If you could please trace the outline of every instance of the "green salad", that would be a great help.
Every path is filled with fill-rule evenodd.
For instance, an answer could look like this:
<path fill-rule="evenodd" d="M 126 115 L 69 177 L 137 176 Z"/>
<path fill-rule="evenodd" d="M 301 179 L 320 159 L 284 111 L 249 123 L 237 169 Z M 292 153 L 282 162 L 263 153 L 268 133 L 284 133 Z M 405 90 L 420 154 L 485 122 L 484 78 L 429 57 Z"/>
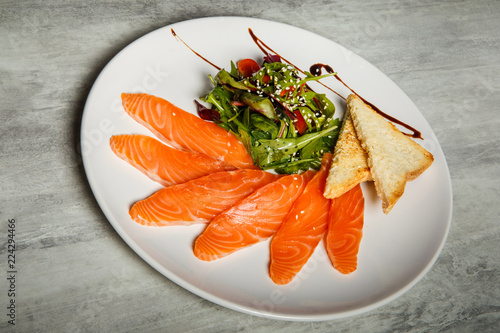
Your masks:
<path fill-rule="evenodd" d="M 261 67 L 252 59 L 241 60 L 236 65 L 232 61 L 230 72 L 222 68 L 215 77 L 209 76 L 214 86 L 210 92 L 200 99 L 211 105 L 210 109 L 197 102 L 200 117 L 214 122 L 237 136 L 249 151 L 256 165 L 264 170 L 273 169 L 278 173 L 290 174 L 297 173 L 310 169 L 320 169 L 322 154 L 333 151 L 338 134 L 340 121 L 334 117 L 336 106 L 323 94 L 317 93 L 308 86 L 308 81 L 315 81 L 334 74 L 315 76 L 307 72 L 303 76 L 294 66 L 281 62 L 280 56 L 265 56 Z"/>

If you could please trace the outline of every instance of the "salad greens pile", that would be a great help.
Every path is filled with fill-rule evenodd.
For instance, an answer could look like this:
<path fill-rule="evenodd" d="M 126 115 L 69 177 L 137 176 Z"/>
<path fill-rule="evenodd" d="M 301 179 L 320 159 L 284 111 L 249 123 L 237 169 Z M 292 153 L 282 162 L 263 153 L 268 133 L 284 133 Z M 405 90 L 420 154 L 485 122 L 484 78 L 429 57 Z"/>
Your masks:
<path fill-rule="evenodd" d="M 252 156 L 255 164 L 264 170 L 273 169 L 278 173 L 292 174 L 311 169 L 319 170 L 323 153 L 333 151 L 339 131 L 340 119 L 334 118 L 335 106 L 325 95 L 314 92 L 306 83 L 336 74 L 315 76 L 307 72 L 301 77 L 295 67 L 282 62 L 279 56 L 271 55 L 265 57 L 261 67 L 253 59 L 244 59 L 235 64 L 231 61 L 231 71 L 221 69 L 215 77 L 208 75 L 215 87 L 205 96 L 201 97 L 202 101 L 212 104 L 210 109 L 197 102 L 200 118 L 212 121 L 236 135 L 243 143 Z"/>

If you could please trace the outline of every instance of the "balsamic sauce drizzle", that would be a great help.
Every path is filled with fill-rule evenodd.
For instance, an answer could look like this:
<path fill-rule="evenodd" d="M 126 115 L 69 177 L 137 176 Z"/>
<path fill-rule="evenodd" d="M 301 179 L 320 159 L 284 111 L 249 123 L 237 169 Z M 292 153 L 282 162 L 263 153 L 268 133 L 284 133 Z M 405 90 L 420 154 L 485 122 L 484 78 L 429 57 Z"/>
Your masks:
<path fill-rule="evenodd" d="M 197 52 L 195 51 L 186 43 L 178 36 L 172 28 L 171 27 L 171 32 L 174 37 L 179 40 L 196 55 L 211 65 L 219 71 L 221 70 L 221 68 L 217 66 L 202 56 Z"/>
<path fill-rule="evenodd" d="M 406 133 L 402 133 L 406 135 L 418 139 L 423 139 L 420 132 L 414 128 L 407 124 L 383 112 L 376 106 L 359 95 L 342 80 L 340 78 L 336 73 L 335 78 L 338 80 L 353 93 L 359 97 L 364 103 L 368 105 L 379 114 L 390 121 L 397 124 L 402 126 L 413 132 L 413 134 Z M 310 69 L 310 73 L 316 76 L 321 75 L 323 67 L 327 73 L 335 73 L 332 68 L 328 65 L 318 63 L 311 66 Z"/>
<path fill-rule="evenodd" d="M 331 66 L 319 63 L 310 66 L 310 73 L 316 76 L 321 75 L 323 69 L 327 72 L 331 74 L 335 73 L 334 77 L 339 81 L 354 94 L 358 96 L 362 101 L 368 105 L 379 114 L 393 123 L 400 125 L 413 132 L 412 134 L 403 132 L 406 135 L 418 139 L 423 139 L 420 132 L 411 126 L 383 112 L 377 107 L 375 105 L 368 101 L 358 94 L 343 81 L 333 69 Z M 269 51 L 278 56 L 284 61 L 295 68 L 304 75 L 307 75 L 302 70 L 273 50 L 254 34 L 251 28 L 248 28 L 249 33 L 255 43 L 263 53 L 267 56 L 269 55 Z M 222 69 L 205 58 L 195 51 L 176 34 L 173 29 L 171 29 L 172 35 L 179 40 L 195 54 L 209 64 L 218 70 Z M 336 94 L 343 99 L 347 99 L 334 90 L 321 82 L 317 81 L 317 82 Z"/>
<path fill-rule="evenodd" d="M 403 132 L 403 134 L 419 139 L 423 139 L 420 132 L 411 126 L 383 112 L 377 107 L 373 104 L 365 99 L 357 93 L 344 82 L 333 69 L 331 66 L 319 63 L 311 66 L 310 69 L 310 73 L 316 76 L 321 75 L 323 68 L 327 72 L 331 74 L 335 73 L 334 77 L 339 81 L 354 94 L 358 96 L 362 101 L 368 105 L 379 114 L 390 121 L 399 125 L 400 125 L 413 132 L 412 134 Z M 261 50 L 266 56 L 268 53 L 265 49 L 279 56 L 287 63 L 293 66 L 303 74 L 306 74 L 302 70 L 283 57 L 268 46 L 254 34 L 250 27 L 248 30 L 252 38 L 255 43 Z M 345 100 L 347 99 L 331 88 L 327 86 L 321 82 L 317 82 L 319 83 Z"/>

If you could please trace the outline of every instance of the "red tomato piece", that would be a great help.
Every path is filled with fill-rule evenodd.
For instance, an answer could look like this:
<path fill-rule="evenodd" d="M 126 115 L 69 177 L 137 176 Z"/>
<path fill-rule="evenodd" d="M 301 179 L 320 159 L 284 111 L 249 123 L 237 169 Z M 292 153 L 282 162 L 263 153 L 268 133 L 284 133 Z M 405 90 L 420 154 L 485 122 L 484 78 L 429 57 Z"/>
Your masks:
<path fill-rule="evenodd" d="M 282 96 L 282 97 L 286 95 L 286 99 L 287 98 L 289 99 L 293 97 L 293 94 L 295 90 L 295 86 L 290 86 L 289 85 L 288 90 L 284 89 L 281 91 L 280 96 Z"/>
<path fill-rule="evenodd" d="M 238 66 L 238 70 L 243 77 L 249 77 L 256 72 L 259 71 L 260 67 L 257 62 L 252 59 L 247 58 L 247 59 L 240 60 L 237 65 Z"/>
<path fill-rule="evenodd" d="M 304 134 L 308 127 L 304 118 L 302 115 L 299 110 L 294 110 L 293 112 L 294 116 L 295 114 L 296 120 L 294 123 L 294 125 L 296 129 L 299 133 L 300 135 Z"/>

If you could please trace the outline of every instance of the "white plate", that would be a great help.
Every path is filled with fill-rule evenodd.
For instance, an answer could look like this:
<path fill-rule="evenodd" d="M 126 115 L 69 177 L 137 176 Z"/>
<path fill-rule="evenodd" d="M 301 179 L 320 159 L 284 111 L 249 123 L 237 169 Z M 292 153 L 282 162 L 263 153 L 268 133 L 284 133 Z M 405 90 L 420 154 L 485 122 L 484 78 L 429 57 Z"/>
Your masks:
<path fill-rule="evenodd" d="M 162 274 L 182 287 L 210 301 L 232 309 L 259 316 L 288 320 L 329 320 L 361 313 L 385 304 L 399 296 L 416 284 L 429 270 L 443 247 L 451 223 L 452 200 L 451 182 L 446 162 L 436 137 L 422 115 L 411 101 L 389 78 L 363 59 L 330 40 L 289 25 L 256 19 L 236 17 L 215 17 L 182 22 L 156 30 L 133 42 L 112 59 L 96 80 L 86 103 L 82 120 L 81 143 L 84 165 L 91 188 L 102 210 L 117 232 L 136 253 Z M 276 51 L 299 67 L 306 70 L 314 63 L 330 64 L 353 89 L 383 110 L 420 130 L 425 140 L 419 142 L 435 156 L 435 162 L 421 177 L 407 185 L 405 194 L 388 216 L 384 215 L 371 184 L 363 184 L 366 205 L 364 233 L 360 248 L 358 270 L 349 276 L 343 276 L 332 268 L 321 243 L 307 265 L 289 286 L 274 285 L 268 276 L 269 242 L 264 242 L 214 262 L 203 262 L 194 257 L 191 245 L 204 226 L 152 228 L 142 227 L 131 220 L 127 212 L 131 204 L 153 193 L 161 187 L 115 156 L 108 145 L 111 134 L 151 133 L 127 116 L 121 107 L 120 96 L 122 92 L 146 92 L 166 99 L 187 111 L 196 113 L 194 101 L 212 87 L 207 75 L 217 71 L 199 58 L 173 37 L 171 28 L 195 50 L 220 67 L 229 68 L 230 61 L 245 58 L 262 59 L 262 54 L 250 37 L 248 28 Z M 325 91 L 336 105 L 339 118 L 344 113 L 345 103 L 334 94 L 318 86 L 317 91 Z M 333 78 L 322 81 L 346 96 L 349 92 Z"/>

